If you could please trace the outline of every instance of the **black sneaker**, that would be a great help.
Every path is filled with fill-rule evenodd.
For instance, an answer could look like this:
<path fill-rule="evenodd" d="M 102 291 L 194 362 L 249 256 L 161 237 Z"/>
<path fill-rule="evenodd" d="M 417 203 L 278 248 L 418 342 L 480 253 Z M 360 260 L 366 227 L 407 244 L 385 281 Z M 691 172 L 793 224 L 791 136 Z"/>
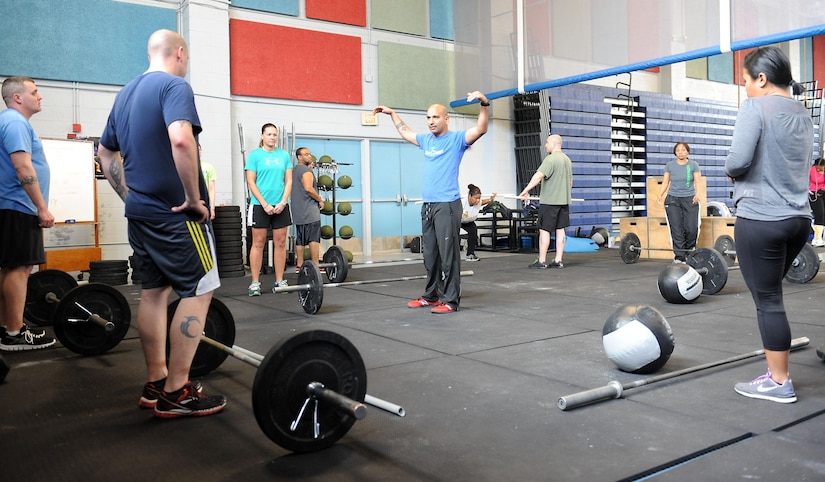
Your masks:
<path fill-rule="evenodd" d="M 558 262 L 554 261 L 548 264 L 549 269 L 550 268 L 561 269 L 565 268 L 562 262 Z"/>
<path fill-rule="evenodd" d="M 544 263 L 537 260 L 535 262 L 529 265 L 528 264 L 528 268 L 533 269 L 547 269 L 548 265 Z"/>
<path fill-rule="evenodd" d="M 16 351 L 33 350 L 46 348 L 55 344 L 55 339 L 50 337 L 45 336 L 45 331 L 41 330 L 31 330 L 24 322 L 23 326 L 17 335 L 9 335 L 6 329 L 3 329 L 0 338 L 0 350 L 5 351 Z"/>
<path fill-rule="evenodd" d="M 150 409 L 155 408 L 158 398 L 163 390 L 166 380 L 165 378 L 160 380 L 152 382 L 147 382 L 144 386 L 139 402 L 139 408 Z M 192 385 L 199 395 L 203 393 L 202 384 L 198 381 L 193 381 Z"/>
<path fill-rule="evenodd" d="M 226 399 L 223 395 L 210 396 L 198 391 L 192 382 L 188 382 L 180 390 L 169 393 L 162 391 L 158 394 L 157 401 L 154 411 L 154 416 L 161 418 L 175 418 L 187 416 L 205 416 L 214 414 L 220 412 L 226 405 Z"/>

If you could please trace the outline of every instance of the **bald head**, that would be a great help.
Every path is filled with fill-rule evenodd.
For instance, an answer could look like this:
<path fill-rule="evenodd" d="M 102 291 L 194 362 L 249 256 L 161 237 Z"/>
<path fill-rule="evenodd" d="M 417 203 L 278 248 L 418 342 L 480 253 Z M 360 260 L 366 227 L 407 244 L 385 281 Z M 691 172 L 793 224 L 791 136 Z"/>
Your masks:
<path fill-rule="evenodd" d="M 186 41 L 177 33 L 173 31 L 165 29 L 161 29 L 154 32 L 150 37 L 147 44 L 147 50 L 150 63 L 150 70 L 161 70 L 182 77 L 186 76 L 189 56 Z"/>
<path fill-rule="evenodd" d="M 440 136 L 448 131 L 449 116 L 446 107 L 440 104 L 433 104 L 428 109 L 426 114 L 428 126 L 431 133 L 436 136 Z"/>

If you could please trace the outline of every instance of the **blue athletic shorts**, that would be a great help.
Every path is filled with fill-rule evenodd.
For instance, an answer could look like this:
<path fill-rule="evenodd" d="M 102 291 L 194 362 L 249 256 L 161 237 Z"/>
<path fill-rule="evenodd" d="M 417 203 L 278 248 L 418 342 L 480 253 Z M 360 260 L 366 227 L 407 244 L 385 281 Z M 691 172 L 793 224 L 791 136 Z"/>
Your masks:
<path fill-rule="evenodd" d="M 182 298 L 201 295 L 217 289 L 220 285 L 220 281 L 216 261 L 214 237 L 210 223 L 202 224 L 192 221 L 158 222 L 128 219 L 128 236 L 136 257 L 140 260 L 140 277 L 143 290 L 170 286 Z"/>
<path fill-rule="evenodd" d="M 310 243 L 320 243 L 320 229 L 321 225 L 320 221 L 311 223 L 296 225 L 296 246 L 306 246 Z"/>
<path fill-rule="evenodd" d="M 22 266 L 32 266 L 45 263 L 45 255 L 43 237 L 43 230 L 40 226 L 39 218 L 35 215 L 8 209 L 0 210 L 0 268 L 14 268 Z"/>

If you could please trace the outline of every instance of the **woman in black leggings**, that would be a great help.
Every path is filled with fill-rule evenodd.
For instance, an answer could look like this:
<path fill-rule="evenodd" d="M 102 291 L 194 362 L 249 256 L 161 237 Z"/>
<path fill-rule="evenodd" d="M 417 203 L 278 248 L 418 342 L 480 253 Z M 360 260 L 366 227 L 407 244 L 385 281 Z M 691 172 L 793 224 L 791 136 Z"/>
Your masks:
<path fill-rule="evenodd" d="M 748 97 L 741 105 L 736 121 L 730 150 L 725 163 L 726 174 L 735 182 L 734 197 L 737 218 L 734 231 L 736 250 L 742 274 L 755 302 L 757 319 L 769 372 L 749 382 L 734 385 L 735 392 L 748 397 L 792 404 L 797 399 L 789 373 L 789 353 L 791 333 L 783 301 L 782 282 L 793 261 L 807 241 L 810 232 L 811 214 L 808 198 L 808 171 L 812 162 L 813 127 L 811 118 L 802 104 L 790 97 L 790 90 L 794 85 L 787 56 L 777 47 L 763 47 L 749 53 L 744 60 L 742 72 Z"/>

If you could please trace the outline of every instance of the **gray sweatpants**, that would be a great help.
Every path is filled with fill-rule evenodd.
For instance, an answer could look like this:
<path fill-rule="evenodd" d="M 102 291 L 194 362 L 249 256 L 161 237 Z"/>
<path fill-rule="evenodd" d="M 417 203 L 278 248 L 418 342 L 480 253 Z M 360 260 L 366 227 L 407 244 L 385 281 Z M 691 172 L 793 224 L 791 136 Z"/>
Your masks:
<path fill-rule="evenodd" d="M 458 308 L 460 301 L 460 243 L 459 232 L 461 224 L 462 206 L 461 199 L 450 202 L 424 203 L 421 210 L 422 228 L 422 238 L 424 262 L 427 273 L 427 282 L 423 298 L 432 301 L 438 299 Z"/>

